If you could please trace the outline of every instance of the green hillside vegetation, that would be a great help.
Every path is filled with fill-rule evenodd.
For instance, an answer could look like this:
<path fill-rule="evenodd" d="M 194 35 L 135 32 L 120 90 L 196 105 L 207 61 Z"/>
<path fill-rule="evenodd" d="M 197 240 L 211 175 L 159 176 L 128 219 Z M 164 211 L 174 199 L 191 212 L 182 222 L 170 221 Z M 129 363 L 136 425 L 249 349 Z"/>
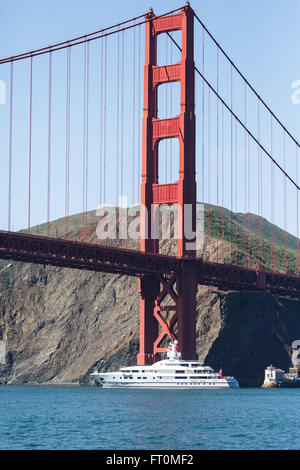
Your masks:
<path fill-rule="evenodd" d="M 240 266 L 246 266 L 257 269 L 261 268 L 267 270 L 297 275 L 297 238 L 274 225 L 263 217 L 262 221 L 263 246 L 261 248 L 259 234 L 261 218 L 254 214 L 235 213 L 223 208 L 223 246 L 220 247 L 222 238 L 222 208 L 212 205 L 205 205 L 204 223 L 205 241 L 204 245 L 210 253 L 209 258 L 213 261 L 236 264 Z M 82 240 L 83 215 L 79 213 L 69 217 L 68 231 L 67 238 L 74 240 Z M 97 242 L 96 227 L 98 222 L 95 209 L 86 213 L 86 240 L 90 242 Z M 51 237 L 66 238 L 66 225 L 64 217 L 49 223 L 49 232 Z M 48 229 L 47 223 L 31 227 L 30 233 L 47 237 Z M 121 242 L 123 247 L 138 248 L 138 244 L 126 241 Z M 262 251 L 262 262 L 259 256 Z M 212 241 L 216 242 L 213 247 L 208 245 L 213 245 Z M 274 241 L 272 249 L 272 235 Z M 205 255 L 205 253 L 198 253 L 198 255 Z"/>
<path fill-rule="evenodd" d="M 286 232 L 286 248 L 285 245 L 285 232 L 265 219 L 262 219 L 262 229 L 263 239 L 262 248 L 259 234 L 261 219 L 254 214 L 231 213 L 228 209 L 223 209 L 223 239 L 229 246 L 224 261 L 226 263 L 236 262 L 238 266 L 248 266 L 252 268 L 258 268 L 261 266 L 262 269 L 297 275 L 297 238 Z M 205 235 L 220 240 L 222 237 L 222 208 L 214 206 L 209 206 L 205 205 Z M 272 231 L 274 243 L 272 248 Z M 260 254 L 262 252 L 262 262 Z M 223 262 L 223 258 L 219 261 Z"/>

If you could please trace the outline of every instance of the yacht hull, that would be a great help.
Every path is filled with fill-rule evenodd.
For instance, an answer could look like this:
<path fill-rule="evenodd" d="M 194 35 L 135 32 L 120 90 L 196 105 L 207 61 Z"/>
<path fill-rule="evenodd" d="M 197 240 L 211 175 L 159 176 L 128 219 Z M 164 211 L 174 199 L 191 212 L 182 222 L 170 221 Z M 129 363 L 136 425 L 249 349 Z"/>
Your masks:
<path fill-rule="evenodd" d="M 199 389 L 220 389 L 239 388 L 239 383 L 235 380 L 231 380 L 221 379 L 213 383 L 195 382 L 191 383 L 177 382 L 179 383 L 169 382 L 145 382 L 143 383 L 129 382 L 124 381 L 120 382 L 116 381 L 107 381 L 99 376 L 98 378 L 95 373 L 94 379 L 98 384 L 104 388 L 122 388 L 145 389 L 173 389 L 171 390 L 186 389 L 192 390 Z"/>

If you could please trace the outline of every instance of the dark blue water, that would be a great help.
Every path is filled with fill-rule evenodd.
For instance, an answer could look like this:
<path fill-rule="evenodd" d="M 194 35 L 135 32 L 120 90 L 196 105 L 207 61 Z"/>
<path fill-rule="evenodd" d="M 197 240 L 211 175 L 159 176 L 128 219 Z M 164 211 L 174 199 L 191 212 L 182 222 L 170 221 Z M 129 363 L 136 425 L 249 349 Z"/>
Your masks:
<path fill-rule="evenodd" d="M 275 389 L 267 390 L 257 389 L 189 391 L 112 390 L 93 387 L 54 387 L 0 386 L 0 449 L 174 449 L 178 450 L 191 449 L 300 449 L 300 435 L 298 431 L 298 420 L 300 416 L 300 389 Z"/>

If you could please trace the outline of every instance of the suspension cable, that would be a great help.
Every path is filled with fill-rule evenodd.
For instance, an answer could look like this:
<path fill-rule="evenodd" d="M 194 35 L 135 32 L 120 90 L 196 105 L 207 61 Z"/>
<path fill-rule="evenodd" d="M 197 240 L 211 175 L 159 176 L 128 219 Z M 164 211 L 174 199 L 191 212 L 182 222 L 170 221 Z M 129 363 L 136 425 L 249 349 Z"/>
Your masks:
<path fill-rule="evenodd" d="M 218 98 L 237 121 L 242 128 L 247 132 L 252 139 L 261 149 L 273 162 L 278 168 L 290 181 L 299 191 L 300 189 L 299 185 L 285 172 L 285 171 L 266 149 L 246 126 L 233 111 L 230 107 L 222 98 L 218 93 L 196 66 L 195 65 L 195 70 L 205 83 L 208 87 Z M 178 44 L 171 36 L 173 42 L 180 51 L 182 51 L 181 47 Z M 296 140 L 289 134 L 289 132 L 284 129 L 289 136 L 293 139 L 298 146 L 300 146 Z M 274 116 L 276 120 L 276 116 Z M 246 82 L 245 85 L 246 87 Z"/>
<path fill-rule="evenodd" d="M 68 47 L 72 47 L 78 45 L 98 39 L 102 37 L 106 37 L 138 26 L 146 23 L 153 20 L 147 17 L 148 12 L 115 25 L 103 28 L 95 32 L 86 34 L 82 36 L 69 40 L 51 45 L 24 53 L 13 56 L 8 57 L 0 60 L 0 64 L 2 64 L 13 61 L 20 60 L 36 56 L 63 49 Z M 158 19 L 184 9 L 184 6 L 176 9 L 169 11 L 161 15 L 155 16 L 155 19 Z M 141 18 L 147 16 L 144 20 L 134 24 L 118 29 L 115 29 L 120 26 L 124 25 L 133 21 Z M 113 32 L 109 30 L 114 29 Z"/>
<path fill-rule="evenodd" d="M 286 128 L 280 120 L 272 111 L 269 107 L 256 91 L 246 78 L 238 68 L 228 55 L 216 40 L 210 32 L 199 18 L 195 12 L 194 11 L 194 16 L 198 21 L 202 27 L 206 32 L 218 48 L 230 63 L 232 66 L 259 100 L 265 107 L 272 116 L 289 136 L 294 142 L 300 148 L 300 144 L 292 135 Z"/>

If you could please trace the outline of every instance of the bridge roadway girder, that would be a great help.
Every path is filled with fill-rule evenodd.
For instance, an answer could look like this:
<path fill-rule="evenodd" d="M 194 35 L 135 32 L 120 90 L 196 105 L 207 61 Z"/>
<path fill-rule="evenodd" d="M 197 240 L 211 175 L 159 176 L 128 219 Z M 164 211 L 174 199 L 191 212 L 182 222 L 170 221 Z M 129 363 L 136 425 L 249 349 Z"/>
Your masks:
<path fill-rule="evenodd" d="M 300 299 L 300 278 L 295 276 L 252 269 L 230 265 L 207 262 L 199 258 L 192 259 L 146 253 L 134 250 L 130 250 L 68 240 L 42 237 L 25 233 L 5 232 L 0 232 L 0 258 L 9 260 L 70 268 L 85 269 L 91 271 L 106 272 L 141 277 L 146 274 L 167 275 L 178 272 L 184 264 L 196 264 L 198 284 L 215 286 L 221 290 L 256 291 L 267 291 L 274 295 L 281 295 Z"/>
<path fill-rule="evenodd" d="M 169 273 L 177 269 L 178 264 L 178 260 L 173 257 L 143 253 L 136 250 L 130 250 L 70 240 L 42 237 L 25 233 L 4 232 L 0 232 L 0 258 L 18 261 L 71 268 L 84 269 L 92 271 L 107 272 L 135 276 L 152 273 L 164 274 Z"/>

